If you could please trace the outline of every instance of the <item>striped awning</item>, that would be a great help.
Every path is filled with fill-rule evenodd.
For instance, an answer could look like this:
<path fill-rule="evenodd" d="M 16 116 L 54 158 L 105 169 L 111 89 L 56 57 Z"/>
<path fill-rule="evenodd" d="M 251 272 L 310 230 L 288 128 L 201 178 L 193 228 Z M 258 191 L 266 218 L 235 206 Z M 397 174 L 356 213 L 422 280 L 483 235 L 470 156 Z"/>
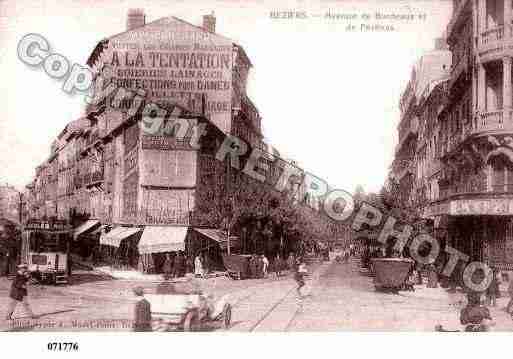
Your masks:
<path fill-rule="evenodd" d="M 98 220 L 87 220 L 87 221 L 83 223 L 75 229 L 74 234 L 74 239 L 77 239 L 79 235 L 85 234 L 87 232 L 95 228 L 100 225 L 100 221 Z"/>
<path fill-rule="evenodd" d="M 138 248 L 140 254 L 169 252 L 172 251 L 185 250 L 185 241 L 187 234 L 188 227 L 182 226 L 147 226 L 144 231 L 140 240 Z"/>
<path fill-rule="evenodd" d="M 226 232 L 217 229 L 199 228 L 195 228 L 194 230 L 203 235 L 213 240 L 218 243 L 221 249 L 227 249 L 228 245 L 228 237 Z M 236 236 L 230 236 L 230 248 L 240 248 L 240 239 Z"/>
<path fill-rule="evenodd" d="M 107 233 L 104 233 L 100 238 L 100 244 L 107 245 L 115 247 L 119 247 L 122 240 L 131 236 L 141 231 L 143 229 L 136 227 L 116 227 Z"/>

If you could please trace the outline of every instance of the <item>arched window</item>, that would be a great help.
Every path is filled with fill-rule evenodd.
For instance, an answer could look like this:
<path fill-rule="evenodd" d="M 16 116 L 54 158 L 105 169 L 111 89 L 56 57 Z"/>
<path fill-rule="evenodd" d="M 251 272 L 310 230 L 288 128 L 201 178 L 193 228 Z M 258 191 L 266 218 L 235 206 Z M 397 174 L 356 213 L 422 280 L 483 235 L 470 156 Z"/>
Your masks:
<path fill-rule="evenodd" d="M 490 159 L 489 163 L 491 167 L 491 187 L 493 192 L 506 192 L 513 191 L 513 165 L 509 159 L 503 154 L 498 154 L 500 155 L 495 156 Z"/>

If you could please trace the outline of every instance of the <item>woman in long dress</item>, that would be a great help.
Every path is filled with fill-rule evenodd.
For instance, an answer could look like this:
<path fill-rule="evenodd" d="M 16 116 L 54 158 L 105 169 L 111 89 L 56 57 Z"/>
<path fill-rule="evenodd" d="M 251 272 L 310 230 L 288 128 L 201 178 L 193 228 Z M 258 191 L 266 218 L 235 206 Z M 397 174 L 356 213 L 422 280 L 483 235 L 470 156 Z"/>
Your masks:
<path fill-rule="evenodd" d="M 203 266 L 201 258 L 199 254 L 195 257 L 194 264 L 194 271 L 195 277 L 199 277 L 203 278 L 204 276 Z"/>
<path fill-rule="evenodd" d="M 438 286 L 438 274 L 436 270 L 436 267 L 432 264 L 431 263 L 428 267 L 428 283 L 427 287 L 430 288 L 437 288 Z"/>

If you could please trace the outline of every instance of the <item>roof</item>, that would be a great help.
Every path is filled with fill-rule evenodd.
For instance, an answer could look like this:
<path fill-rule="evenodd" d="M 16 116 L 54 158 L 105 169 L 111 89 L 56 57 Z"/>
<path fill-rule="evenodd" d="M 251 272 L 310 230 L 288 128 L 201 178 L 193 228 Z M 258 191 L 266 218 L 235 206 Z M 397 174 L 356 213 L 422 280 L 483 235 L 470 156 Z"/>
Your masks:
<path fill-rule="evenodd" d="M 237 44 L 231 39 L 225 36 L 221 35 L 217 33 L 213 33 L 206 30 L 202 27 L 188 22 L 182 19 L 178 18 L 174 16 L 169 16 L 167 17 L 163 17 L 147 23 L 143 26 L 132 29 L 126 30 L 116 34 L 110 36 L 102 40 L 96 45 L 88 59 L 87 64 L 91 67 L 95 61 L 95 57 L 99 55 L 104 49 L 106 44 L 108 44 L 109 40 L 113 40 L 127 33 L 140 30 L 142 28 L 156 24 L 164 20 L 168 19 L 172 19 L 187 25 L 195 28 L 201 31 L 220 38 L 227 40 L 233 44 L 251 67 L 252 65 L 243 47 Z"/>

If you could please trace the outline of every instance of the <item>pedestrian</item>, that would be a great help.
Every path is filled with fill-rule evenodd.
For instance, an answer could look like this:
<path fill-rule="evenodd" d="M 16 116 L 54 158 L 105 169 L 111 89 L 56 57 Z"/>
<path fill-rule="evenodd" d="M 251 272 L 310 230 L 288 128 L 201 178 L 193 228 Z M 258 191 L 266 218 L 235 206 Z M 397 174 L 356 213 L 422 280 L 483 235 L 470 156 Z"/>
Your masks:
<path fill-rule="evenodd" d="M 249 266 L 250 278 L 257 278 L 257 261 L 255 255 L 252 255 L 249 260 Z"/>
<path fill-rule="evenodd" d="M 264 253 L 261 257 L 262 262 L 263 266 L 262 270 L 263 274 L 263 277 L 266 278 L 268 274 L 269 261 L 265 255 Z"/>
<path fill-rule="evenodd" d="M 208 252 L 205 252 L 202 257 L 203 261 L 202 260 L 204 276 L 208 276 L 211 270 L 211 263 L 210 259 L 209 254 Z"/>
<path fill-rule="evenodd" d="M 438 286 L 438 274 L 434 265 L 435 264 L 432 264 L 428 265 L 428 282 L 427 287 L 430 288 L 437 288 Z"/>
<path fill-rule="evenodd" d="M 508 294 L 510 298 L 506 308 L 506 312 L 510 314 L 513 314 L 511 311 L 513 307 L 513 279 L 509 274 L 507 277 L 509 281 L 508 290 Z"/>
<path fill-rule="evenodd" d="M 12 283 L 9 296 L 9 301 L 7 307 L 7 311 L 6 320 L 12 320 L 17 305 L 20 304 L 22 305 L 26 313 L 33 319 L 37 318 L 32 311 L 27 298 L 28 294 L 27 288 L 27 284 L 30 279 L 30 274 L 27 268 L 29 267 L 25 264 L 20 264 L 17 271 L 16 275 Z"/>
<path fill-rule="evenodd" d="M 416 263 L 415 266 L 416 281 L 415 284 L 420 285 L 424 284 L 423 283 L 422 274 L 422 266 L 418 263 Z"/>
<path fill-rule="evenodd" d="M 487 307 L 481 306 L 480 298 L 480 294 L 472 291 L 467 294 L 467 305 L 461 310 L 460 315 L 460 321 L 462 325 L 465 325 L 465 332 L 480 332 L 489 331 L 491 327 L 495 325 L 495 323 L 493 320 Z"/>
<path fill-rule="evenodd" d="M 173 275 L 173 262 L 169 253 L 166 253 L 165 261 L 164 262 L 163 267 L 164 279 L 167 280 L 171 279 Z"/>
<path fill-rule="evenodd" d="M 137 298 L 137 301 L 134 307 L 134 321 L 133 332 L 148 332 L 153 330 L 151 324 L 152 320 L 151 311 L 151 305 L 148 301 L 144 296 L 144 289 L 139 286 L 133 289 L 134 294 Z"/>
<path fill-rule="evenodd" d="M 499 279 L 499 272 L 496 268 L 492 268 L 492 278 L 490 283 L 487 289 L 486 288 L 486 293 L 487 305 L 490 306 L 496 306 L 496 299 L 500 296 Z"/>
<path fill-rule="evenodd" d="M 404 289 L 408 291 L 415 291 L 414 285 L 416 280 L 416 271 L 414 267 L 413 267 L 408 275 L 404 284 Z"/>
<path fill-rule="evenodd" d="M 287 265 L 289 270 L 293 271 L 295 266 L 295 262 L 296 262 L 294 253 L 289 253 L 289 255 L 287 259 Z"/>
<path fill-rule="evenodd" d="M 301 289 L 305 286 L 305 282 L 304 278 L 307 272 L 306 265 L 302 259 L 303 258 L 298 258 L 296 265 L 295 273 L 294 278 L 296 281 L 298 285 L 297 290 L 298 296 L 302 297 L 301 296 Z"/>
<path fill-rule="evenodd" d="M 256 268 L 257 278 L 263 278 L 264 274 L 263 270 L 264 266 L 264 265 L 261 254 L 260 256 L 256 256 Z"/>
<path fill-rule="evenodd" d="M 204 276 L 203 264 L 202 262 L 201 255 L 198 253 L 194 261 L 194 271 L 195 277 L 199 278 L 203 278 Z"/>
<path fill-rule="evenodd" d="M 176 257 L 175 256 L 174 267 L 174 276 L 177 277 L 183 277 L 185 274 L 185 259 L 182 251 L 179 251 Z"/>
<path fill-rule="evenodd" d="M 193 256 L 189 255 L 188 255 L 185 262 L 186 266 L 186 273 L 194 273 L 194 261 Z"/>
<path fill-rule="evenodd" d="M 278 253 L 275 258 L 274 261 L 274 268 L 276 276 L 276 277 L 280 277 L 281 276 L 282 266 L 283 266 L 280 254 Z"/>

